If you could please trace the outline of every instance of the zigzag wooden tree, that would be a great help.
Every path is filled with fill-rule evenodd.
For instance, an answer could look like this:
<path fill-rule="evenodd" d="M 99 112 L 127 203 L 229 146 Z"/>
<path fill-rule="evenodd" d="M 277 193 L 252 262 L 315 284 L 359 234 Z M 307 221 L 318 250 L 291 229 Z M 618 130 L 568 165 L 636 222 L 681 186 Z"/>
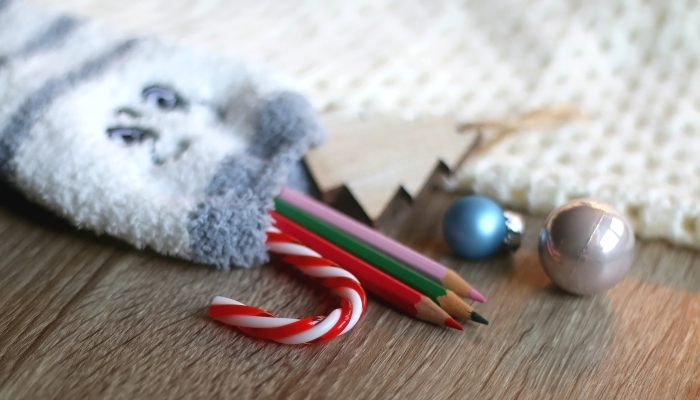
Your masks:
<path fill-rule="evenodd" d="M 452 169 L 474 140 L 474 134 L 458 134 L 455 120 L 447 118 L 427 118 L 416 121 L 409 121 L 383 116 L 373 116 L 364 120 L 357 119 L 351 120 L 335 117 L 327 117 L 325 121 L 329 132 L 329 141 L 306 154 L 306 161 L 312 175 L 323 194 L 345 185 L 371 221 L 378 220 L 391 200 L 402 187 L 409 196 L 415 197 L 424 186 L 440 160 Z"/>

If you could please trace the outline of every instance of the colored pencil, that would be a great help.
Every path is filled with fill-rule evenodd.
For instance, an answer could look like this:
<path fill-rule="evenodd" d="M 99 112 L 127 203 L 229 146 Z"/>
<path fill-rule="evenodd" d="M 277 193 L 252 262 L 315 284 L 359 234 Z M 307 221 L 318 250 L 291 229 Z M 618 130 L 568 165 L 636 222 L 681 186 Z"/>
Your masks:
<path fill-rule="evenodd" d="M 296 238 L 325 258 L 332 260 L 355 276 L 366 290 L 374 294 L 409 314 L 419 319 L 436 324 L 462 330 L 462 326 L 430 299 L 392 277 L 375 268 L 335 245 L 275 212 L 270 212 L 275 221 L 275 226 L 283 232 Z"/>
<path fill-rule="evenodd" d="M 476 312 L 453 292 L 407 267 L 396 260 L 384 254 L 372 247 L 332 226 L 327 224 L 316 218 L 309 215 L 277 197 L 275 201 L 275 207 L 277 212 L 297 223 L 370 264 L 419 291 L 431 299 L 450 315 L 458 319 L 467 319 L 484 324 L 488 324 L 487 320 Z"/>
<path fill-rule="evenodd" d="M 339 229 L 379 250 L 421 273 L 435 280 L 462 297 L 466 297 L 483 303 L 487 299 L 455 272 L 414 250 L 347 216 L 320 202 L 290 188 L 284 188 L 279 196 L 282 200 L 322 221 Z"/>

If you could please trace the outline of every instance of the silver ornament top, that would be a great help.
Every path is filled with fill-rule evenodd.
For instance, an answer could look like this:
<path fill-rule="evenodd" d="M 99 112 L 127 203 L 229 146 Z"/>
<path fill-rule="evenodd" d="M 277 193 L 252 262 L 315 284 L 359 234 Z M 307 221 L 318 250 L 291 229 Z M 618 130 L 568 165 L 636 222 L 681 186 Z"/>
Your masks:
<path fill-rule="evenodd" d="M 507 233 L 504 239 L 504 245 L 511 251 L 515 251 L 520 247 L 522 239 L 522 235 L 525 229 L 525 222 L 523 216 L 512 211 L 505 210 L 503 213 L 506 221 Z"/>

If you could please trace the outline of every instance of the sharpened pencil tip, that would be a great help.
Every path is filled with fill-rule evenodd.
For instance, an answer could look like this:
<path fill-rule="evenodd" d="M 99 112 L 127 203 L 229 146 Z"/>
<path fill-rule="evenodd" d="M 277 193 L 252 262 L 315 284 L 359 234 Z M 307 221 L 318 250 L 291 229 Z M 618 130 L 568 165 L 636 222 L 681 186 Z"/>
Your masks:
<path fill-rule="evenodd" d="M 475 311 L 472 311 L 470 317 L 472 321 L 486 325 L 490 324 L 489 323 L 489 321 Z"/>
<path fill-rule="evenodd" d="M 473 288 L 469 290 L 468 297 L 469 298 L 476 301 L 482 303 L 486 303 L 487 299 L 475 289 L 474 290 Z"/>
<path fill-rule="evenodd" d="M 461 331 L 462 330 L 464 329 L 457 321 L 452 318 L 447 318 L 444 322 L 445 326 L 447 326 Z"/>

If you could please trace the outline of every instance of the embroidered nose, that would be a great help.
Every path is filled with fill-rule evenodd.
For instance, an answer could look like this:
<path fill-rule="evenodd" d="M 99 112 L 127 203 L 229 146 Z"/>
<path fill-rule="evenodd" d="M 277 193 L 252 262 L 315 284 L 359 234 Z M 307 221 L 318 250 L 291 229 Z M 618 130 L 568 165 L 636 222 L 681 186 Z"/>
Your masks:
<path fill-rule="evenodd" d="M 157 165 L 162 165 L 171 160 L 177 160 L 190 147 L 191 143 L 188 139 L 184 139 L 178 141 L 172 145 L 163 141 L 159 141 L 154 144 L 152 155 L 152 161 Z"/>
<path fill-rule="evenodd" d="M 116 116 L 125 115 L 132 118 L 139 118 L 143 115 L 141 113 L 131 108 L 126 107 L 122 107 L 117 110 L 116 112 Z"/>

